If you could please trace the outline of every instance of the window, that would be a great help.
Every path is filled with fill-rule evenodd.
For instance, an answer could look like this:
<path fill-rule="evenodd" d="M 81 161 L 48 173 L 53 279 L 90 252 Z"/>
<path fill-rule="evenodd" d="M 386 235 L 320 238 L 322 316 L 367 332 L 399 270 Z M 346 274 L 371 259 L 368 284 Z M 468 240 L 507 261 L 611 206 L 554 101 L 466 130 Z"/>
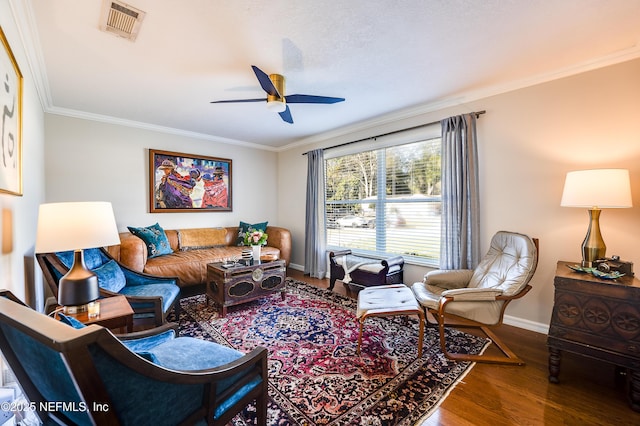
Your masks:
<path fill-rule="evenodd" d="M 440 254 L 441 204 L 441 139 L 438 137 L 330 158 L 325 159 L 327 238 L 328 247 L 334 248 L 349 248 L 361 254 L 383 257 L 402 255 L 409 262 L 437 266 Z"/>

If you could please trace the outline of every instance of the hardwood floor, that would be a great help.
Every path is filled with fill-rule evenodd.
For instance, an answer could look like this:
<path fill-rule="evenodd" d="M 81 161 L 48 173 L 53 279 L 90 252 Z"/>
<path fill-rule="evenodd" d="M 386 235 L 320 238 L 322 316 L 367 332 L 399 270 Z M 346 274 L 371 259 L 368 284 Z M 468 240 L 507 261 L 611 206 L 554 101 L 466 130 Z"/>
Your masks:
<path fill-rule="evenodd" d="M 470 372 L 453 390 L 440 406 L 422 425 L 428 426 L 439 425 L 449 426 L 547 425 L 640 425 L 640 414 L 631 410 L 627 403 L 624 376 L 616 373 L 614 366 L 568 353 L 563 353 L 559 385 L 548 383 L 546 335 L 510 326 L 504 325 L 495 330 L 497 335 L 527 363 L 524 367 L 492 365 L 477 363 Z M 311 278 L 299 271 L 288 269 L 288 276 L 322 288 L 328 288 L 328 281 Z M 347 296 L 345 288 L 339 280 L 333 290 Z"/>

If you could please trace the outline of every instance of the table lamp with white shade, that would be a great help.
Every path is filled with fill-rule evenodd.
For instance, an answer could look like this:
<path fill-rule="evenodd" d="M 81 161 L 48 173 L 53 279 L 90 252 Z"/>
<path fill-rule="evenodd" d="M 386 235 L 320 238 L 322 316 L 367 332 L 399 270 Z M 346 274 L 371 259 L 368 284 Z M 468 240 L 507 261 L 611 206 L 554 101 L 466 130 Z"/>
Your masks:
<path fill-rule="evenodd" d="M 83 249 L 103 247 L 120 244 L 119 236 L 111 203 L 107 202 L 64 202 L 41 204 L 39 210 L 35 253 L 50 253 L 74 250 L 74 262 L 67 274 L 60 278 L 58 288 L 58 303 L 65 308 L 65 312 L 70 313 L 84 312 L 89 304 L 99 298 L 99 289 L 97 276 L 85 267 Z"/>
<path fill-rule="evenodd" d="M 570 207 L 579 207 L 588 208 L 590 219 L 589 227 L 585 238 L 582 244 L 582 267 L 592 267 L 595 260 L 605 258 L 606 252 L 606 247 L 600 231 L 599 219 L 602 208 L 632 208 L 632 201 L 630 185 L 629 171 L 625 169 L 593 169 L 589 170 L 574 171 L 567 173 L 561 202 L 561 206 Z"/>

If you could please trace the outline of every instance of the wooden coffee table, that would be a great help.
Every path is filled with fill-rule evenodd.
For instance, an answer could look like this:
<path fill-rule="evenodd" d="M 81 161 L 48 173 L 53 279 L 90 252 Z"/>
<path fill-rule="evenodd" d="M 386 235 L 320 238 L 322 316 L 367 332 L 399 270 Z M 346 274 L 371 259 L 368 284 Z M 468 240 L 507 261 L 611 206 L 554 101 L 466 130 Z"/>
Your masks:
<path fill-rule="evenodd" d="M 213 301 L 221 310 L 221 317 L 226 317 L 227 307 L 258 299 L 279 290 L 283 301 L 285 297 L 285 284 L 286 264 L 284 260 L 276 260 L 267 262 L 257 262 L 249 261 L 230 267 L 226 267 L 221 263 L 212 263 L 207 265 L 207 274 L 206 293 L 207 299 Z"/>
<path fill-rule="evenodd" d="M 122 333 L 125 329 L 127 333 L 133 332 L 133 318 L 134 312 L 125 296 L 114 296 L 104 298 L 97 300 L 100 304 L 100 312 L 98 316 L 90 319 L 87 312 L 83 312 L 75 314 L 68 314 L 85 324 L 97 324 L 110 329 L 119 329 Z"/>

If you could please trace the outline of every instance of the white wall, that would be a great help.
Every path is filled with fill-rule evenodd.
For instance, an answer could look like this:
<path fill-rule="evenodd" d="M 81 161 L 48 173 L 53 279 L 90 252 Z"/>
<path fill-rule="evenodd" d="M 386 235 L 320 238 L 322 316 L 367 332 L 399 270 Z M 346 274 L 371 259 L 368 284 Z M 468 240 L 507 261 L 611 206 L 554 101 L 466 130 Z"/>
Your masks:
<path fill-rule="evenodd" d="M 42 282 L 40 277 L 33 272 L 39 267 L 33 263 L 33 252 L 37 220 L 38 207 L 44 198 L 44 158 L 43 154 L 44 138 L 43 110 L 37 93 L 20 31 L 14 16 L 14 11 L 7 0 L 0 0 L 0 24 L 10 45 L 23 77 L 22 144 L 23 170 L 23 195 L 19 196 L 4 194 L 0 194 L 0 210 L 6 209 L 12 213 L 13 250 L 9 253 L 0 254 L 0 288 L 9 289 L 21 299 L 36 306 L 36 301 L 42 302 L 42 292 L 36 292 L 35 288 L 41 288 Z"/>
<path fill-rule="evenodd" d="M 102 200 L 112 202 L 119 230 L 126 231 L 126 226 L 147 226 L 157 222 L 166 229 L 226 226 L 237 226 L 240 220 L 252 223 L 267 221 L 273 225 L 286 225 L 277 222 L 277 154 L 272 152 L 130 127 L 50 114 L 45 115 L 46 141 L 46 202 Z M 232 159 L 232 212 L 153 213 L 149 213 L 149 149 L 160 150 Z"/>
<path fill-rule="evenodd" d="M 293 232 L 292 264 L 304 265 L 304 204 L 306 185 L 306 157 L 300 154 L 314 148 L 329 146 L 441 119 L 455 114 L 485 110 L 477 125 L 479 142 L 481 203 L 481 243 L 483 251 L 487 249 L 490 238 L 497 230 L 511 230 L 525 233 L 540 239 L 540 260 L 538 270 L 532 281 L 533 289 L 525 298 L 513 302 L 507 311 L 508 322 L 539 331 L 546 331 L 553 304 L 553 281 L 557 260 L 580 261 L 580 247 L 588 226 L 587 210 L 559 207 L 566 171 L 590 168 L 625 168 L 630 169 L 634 208 L 604 210 L 601 215 L 601 225 L 608 255 L 615 254 L 635 263 L 636 271 L 640 275 L 640 251 L 637 240 L 640 233 L 640 95 L 640 59 L 506 93 L 377 127 L 349 135 L 344 135 L 279 153 L 279 221 L 286 224 Z M 427 269 L 408 265 L 405 274 L 405 282 L 419 281 Z"/>

